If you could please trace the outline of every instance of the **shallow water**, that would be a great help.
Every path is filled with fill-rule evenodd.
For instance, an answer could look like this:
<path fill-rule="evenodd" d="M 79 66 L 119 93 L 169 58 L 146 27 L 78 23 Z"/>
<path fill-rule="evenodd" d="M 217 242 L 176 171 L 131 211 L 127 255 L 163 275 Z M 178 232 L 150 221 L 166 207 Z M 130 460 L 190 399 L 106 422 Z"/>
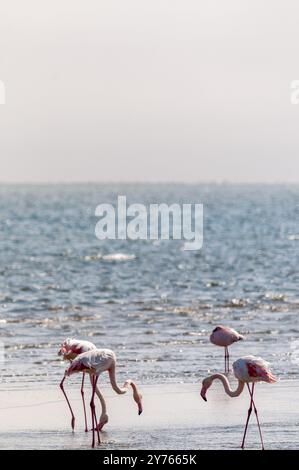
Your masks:
<path fill-rule="evenodd" d="M 204 402 L 200 397 L 198 384 L 183 384 L 141 385 L 144 398 L 144 412 L 138 417 L 136 404 L 133 402 L 131 394 L 119 395 L 114 394 L 110 387 L 103 387 L 102 391 L 107 401 L 108 423 L 101 434 L 101 445 L 95 448 L 100 451 L 140 449 L 240 449 L 249 402 L 249 396 L 246 390 L 237 398 L 233 399 L 224 394 L 222 384 L 215 382 L 208 393 L 208 401 Z M 0 449 L 91 449 L 91 432 L 85 434 L 81 399 L 79 388 L 73 382 L 66 387 L 76 416 L 75 433 L 71 431 L 69 410 L 58 387 L 50 386 L 33 391 L 29 390 L 17 390 L 1 394 Z M 255 402 L 257 407 L 266 449 L 299 449 L 298 420 L 298 381 L 291 380 L 270 384 L 257 384 L 255 391 Z M 260 441 L 254 412 L 251 414 L 246 443 L 246 449 L 260 449 Z M 86 398 L 90 396 L 90 387 L 86 387 Z M 90 425 L 90 413 L 87 419 Z"/>
<path fill-rule="evenodd" d="M 299 186 L 234 186 L 224 185 L 125 185 L 0 186 L 0 344 L 5 350 L 1 366 L 1 387 L 31 387 L 35 384 L 57 383 L 65 367 L 57 356 L 59 344 L 67 336 L 87 338 L 100 347 L 108 347 L 115 350 L 119 359 L 119 376 L 129 375 L 144 383 L 179 382 L 196 382 L 210 370 L 223 370 L 223 351 L 211 345 L 208 340 L 209 333 L 217 323 L 230 325 L 246 335 L 246 340 L 231 347 L 232 359 L 245 354 L 260 355 L 271 362 L 276 374 L 284 378 L 298 378 L 299 350 L 298 288 L 299 240 Z M 95 207 L 102 202 L 115 203 L 118 194 L 127 195 L 128 203 L 168 203 L 183 202 L 204 203 L 204 245 L 202 251 L 182 251 L 183 241 L 100 241 L 93 235 L 97 220 L 94 215 Z"/>

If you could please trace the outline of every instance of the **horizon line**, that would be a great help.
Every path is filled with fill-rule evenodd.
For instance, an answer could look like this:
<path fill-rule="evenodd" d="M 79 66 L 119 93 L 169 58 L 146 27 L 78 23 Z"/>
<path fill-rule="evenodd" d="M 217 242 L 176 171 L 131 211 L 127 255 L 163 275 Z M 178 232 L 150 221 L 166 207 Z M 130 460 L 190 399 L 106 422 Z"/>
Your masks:
<path fill-rule="evenodd" d="M 195 185 L 265 185 L 269 186 L 274 185 L 299 185 L 299 181 L 251 181 L 238 181 L 224 180 L 220 181 L 214 180 L 188 181 L 177 180 L 171 181 L 133 181 L 114 180 L 108 181 L 94 180 L 78 181 L 6 181 L 0 181 L 0 186 L 47 186 L 68 185 L 66 186 L 75 185 L 115 185 L 119 184 L 128 185 Z"/>

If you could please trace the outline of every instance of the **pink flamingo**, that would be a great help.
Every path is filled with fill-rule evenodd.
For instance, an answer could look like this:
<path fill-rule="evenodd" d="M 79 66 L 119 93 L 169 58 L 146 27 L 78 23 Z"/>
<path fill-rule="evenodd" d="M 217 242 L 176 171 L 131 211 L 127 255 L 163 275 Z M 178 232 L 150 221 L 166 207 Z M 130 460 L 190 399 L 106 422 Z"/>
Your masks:
<path fill-rule="evenodd" d="M 273 383 L 277 381 L 277 379 L 271 371 L 268 363 L 261 358 L 252 356 L 246 356 L 239 359 L 233 363 L 234 374 L 238 381 L 238 386 L 236 390 L 231 390 L 228 380 L 226 376 L 222 374 L 214 374 L 204 379 L 202 383 L 201 395 L 204 400 L 207 401 L 206 397 L 206 393 L 208 389 L 212 384 L 214 380 L 219 379 L 223 384 L 225 392 L 231 397 L 236 397 L 241 394 L 246 383 L 250 396 L 250 402 L 241 448 L 244 449 L 247 430 L 250 417 L 253 407 L 256 418 L 259 431 L 259 435 L 261 440 L 262 449 L 264 449 L 264 445 L 258 415 L 253 396 L 254 396 L 254 387 L 256 382 L 265 381 L 263 382 Z M 251 389 L 249 383 L 252 383 Z"/>
<path fill-rule="evenodd" d="M 229 346 L 236 342 L 244 339 L 244 336 L 240 335 L 238 332 L 231 328 L 223 326 L 218 326 L 211 332 L 210 339 L 211 343 L 217 346 L 224 347 L 225 349 L 224 361 L 225 363 L 225 373 L 229 373 L 229 359 L 228 346 Z"/>
<path fill-rule="evenodd" d="M 131 379 L 126 380 L 122 388 L 117 385 L 115 373 L 116 365 L 116 357 L 114 352 L 108 349 L 93 349 L 76 357 L 65 372 L 65 377 L 77 373 L 87 373 L 90 375 L 92 386 L 92 395 L 90 403 L 92 422 L 92 447 L 95 447 L 95 430 L 97 431 L 98 443 L 100 443 L 100 436 L 99 434 L 100 426 L 97 426 L 97 422 L 95 414 L 95 407 L 94 402 L 95 394 L 99 395 L 99 391 L 97 385 L 98 379 L 100 374 L 105 371 L 108 371 L 111 385 L 114 391 L 118 394 L 125 394 L 128 390 L 129 386 L 131 386 L 133 391 L 133 397 L 138 406 L 138 412 L 139 416 L 143 412 L 142 401 L 142 397 L 135 383 Z"/>
<path fill-rule="evenodd" d="M 62 344 L 58 352 L 58 355 L 63 356 L 63 359 L 72 362 L 78 355 L 91 350 L 96 349 L 96 346 L 92 343 L 88 341 L 83 341 L 71 338 L 67 338 Z M 64 395 L 71 413 L 72 418 L 71 423 L 72 428 L 74 431 L 75 423 L 75 417 L 71 406 L 68 398 L 64 389 L 64 382 L 66 377 L 64 376 L 60 384 L 60 387 Z M 83 372 L 81 387 L 81 393 L 83 404 L 85 423 L 85 431 L 88 431 L 85 402 L 84 395 L 84 385 L 85 375 Z"/>

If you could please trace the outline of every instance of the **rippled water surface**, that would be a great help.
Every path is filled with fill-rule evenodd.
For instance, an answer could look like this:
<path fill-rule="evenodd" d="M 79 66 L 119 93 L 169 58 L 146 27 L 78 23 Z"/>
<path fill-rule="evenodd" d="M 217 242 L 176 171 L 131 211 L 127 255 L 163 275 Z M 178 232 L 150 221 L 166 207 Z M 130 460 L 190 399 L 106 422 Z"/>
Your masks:
<path fill-rule="evenodd" d="M 209 331 L 217 324 L 227 324 L 246 334 L 247 340 L 230 348 L 233 358 L 246 354 L 260 355 L 271 362 L 276 373 L 282 377 L 298 377 L 299 353 L 299 273 L 299 186 L 161 185 L 101 185 L 72 185 L 67 186 L 0 186 L 0 344 L 4 349 L 1 367 L 1 382 L 17 387 L 25 384 L 57 382 L 65 367 L 57 356 L 59 344 L 67 335 L 89 339 L 99 346 L 115 349 L 119 360 L 119 374 L 137 377 L 142 383 L 169 382 L 195 382 L 209 370 L 223 370 L 222 351 L 208 342 Z M 99 241 L 95 236 L 95 207 L 102 202 L 116 203 L 117 194 L 127 195 L 128 203 L 165 203 L 183 202 L 204 203 L 204 248 L 200 251 L 183 251 L 183 241 Z"/>

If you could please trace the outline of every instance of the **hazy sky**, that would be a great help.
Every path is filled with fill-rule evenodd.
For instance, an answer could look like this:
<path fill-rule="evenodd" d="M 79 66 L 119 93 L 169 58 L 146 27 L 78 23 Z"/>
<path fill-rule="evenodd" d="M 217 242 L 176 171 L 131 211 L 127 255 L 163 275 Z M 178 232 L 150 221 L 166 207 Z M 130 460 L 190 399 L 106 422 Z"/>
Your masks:
<path fill-rule="evenodd" d="M 1 2 L 0 21 L 0 78 L 6 86 L 6 105 L 0 105 L 0 182 L 112 181 L 299 181 L 299 106 L 290 103 L 290 82 L 299 78 L 299 4 L 297 0 L 86 0 L 11 0 Z"/>

